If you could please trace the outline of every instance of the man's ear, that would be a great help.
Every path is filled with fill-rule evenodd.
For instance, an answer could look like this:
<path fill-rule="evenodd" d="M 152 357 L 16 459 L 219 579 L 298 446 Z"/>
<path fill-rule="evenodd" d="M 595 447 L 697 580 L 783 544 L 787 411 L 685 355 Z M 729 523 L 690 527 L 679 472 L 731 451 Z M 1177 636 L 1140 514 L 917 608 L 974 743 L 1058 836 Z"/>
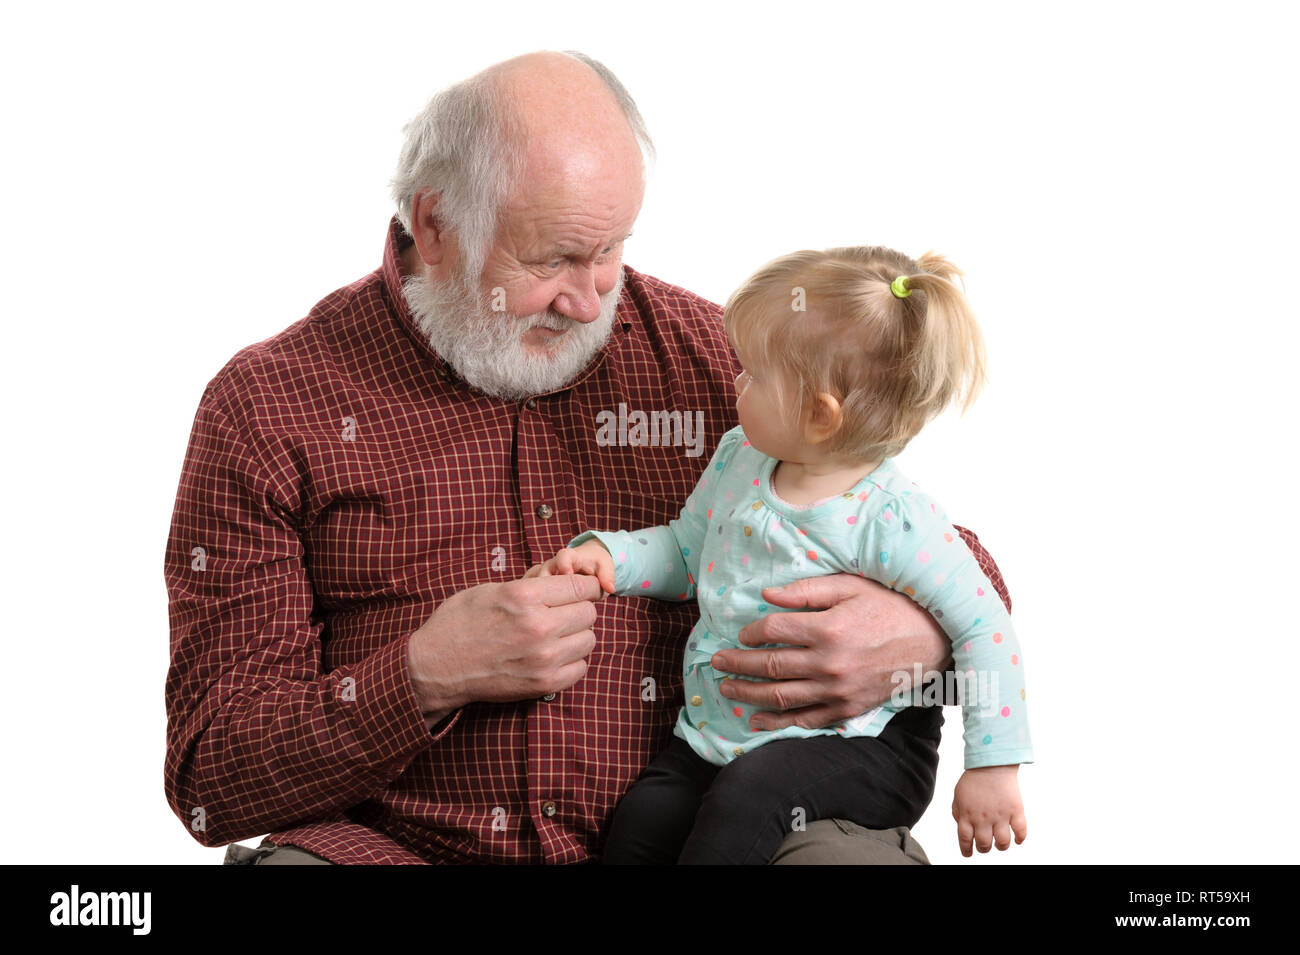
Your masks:
<path fill-rule="evenodd" d="M 436 268 L 446 260 L 449 252 L 448 243 L 450 238 L 438 213 L 440 194 L 426 189 L 416 193 L 412 200 L 411 219 L 411 233 L 420 258 L 427 266 Z"/>
<path fill-rule="evenodd" d="M 842 409 L 839 400 L 832 394 L 820 391 L 809 404 L 805 426 L 805 439 L 811 444 L 819 444 L 833 436 L 842 423 Z"/>

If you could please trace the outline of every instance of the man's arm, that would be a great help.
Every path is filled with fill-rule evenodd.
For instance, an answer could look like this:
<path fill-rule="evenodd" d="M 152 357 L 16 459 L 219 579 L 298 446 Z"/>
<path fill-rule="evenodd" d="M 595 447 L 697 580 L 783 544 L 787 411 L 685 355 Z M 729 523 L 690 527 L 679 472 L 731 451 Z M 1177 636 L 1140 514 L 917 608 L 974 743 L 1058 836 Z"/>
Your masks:
<path fill-rule="evenodd" d="M 210 389 L 199 406 L 182 473 L 165 558 L 171 632 L 171 661 L 166 685 L 167 749 L 164 776 L 167 801 L 200 843 L 213 847 L 279 829 L 299 821 L 325 819 L 382 791 L 432 740 L 407 672 L 409 635 L 396 639 L 359 663 L 322 673 L 319 623 L 312 623 L 313 591 L 303 560 L 303 548 L 292 519 L 292 488 L 263 464 Z"/>
<path fill-rule="evenodd" d="M 743 628 L 739 635 L 741 642 L 756 647 L 771 643 L 792 644 L 786 648 L 720 651 L 711 664 L 718 671 L 778 681 L 767 683 L 739 680 L 724 680 L 720 689 L 725 697 L 771 710 L 753 714 L 750 723 L 756 731 L 796 725 L 808 728 L 828 726 L 858 715 L 888 700 L 896 685 L 891 676 L 919 663 L 924 671 L 944 671 L 952 664 L 951 646 L 941 627 L 909 597 L 856 575 L 842 574 L 797 581 L 783 588 L 764 589 L 764 599 L 779 607 L 821 609 L 822 613 L 772 614 Z M 1009 611 L 1012 604 L 1000 571 L 971 531 L 956 527 Z"/>

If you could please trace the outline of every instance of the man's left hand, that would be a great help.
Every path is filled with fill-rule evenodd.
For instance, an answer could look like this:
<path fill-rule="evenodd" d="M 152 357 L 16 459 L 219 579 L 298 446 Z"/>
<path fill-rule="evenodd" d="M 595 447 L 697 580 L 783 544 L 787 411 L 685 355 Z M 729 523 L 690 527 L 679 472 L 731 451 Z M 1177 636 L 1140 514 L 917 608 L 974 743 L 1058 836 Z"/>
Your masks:
<path fill-rule="evenodd" d="M 711 660 L 717 671 L 775 681 L 725 680 L 720 689 L 724 697 L 775 711 L 754 713 L 749 724 L 756 731 L 779 729 L 793 725 L 809 728 L 825 727 L 852 718 L 888 700 L 898 682 L 891 677 L 901 670 L 909 673 L 917 662 L 927 671 L 943 671 L 951 665 L 951 645 L 935 621 L 910 598 L 852 573 L 799 580 L 783 587 L 764 589 L 763 598 L 774 606 L 820 612 L 772 613 L 740 630 L 739 642 L 755 648 L 771 643 L 791 645 L 777 649 L 721 650 Z"/>

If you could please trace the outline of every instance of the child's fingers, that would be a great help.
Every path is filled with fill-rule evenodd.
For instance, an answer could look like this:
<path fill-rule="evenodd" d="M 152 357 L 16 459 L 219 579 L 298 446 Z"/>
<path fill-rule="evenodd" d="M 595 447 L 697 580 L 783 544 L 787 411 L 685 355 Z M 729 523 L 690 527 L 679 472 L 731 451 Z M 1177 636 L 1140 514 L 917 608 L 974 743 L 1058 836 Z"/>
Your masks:
<path fill-rule="evenodd" d="M 1011 831 L 1010 827 L 1006 821 L 1000 821 L 994 827 L 994 843 L 997 849 L 1003 851 L 1009 848 L 1011 843 Z"/>
<path fill-rule="evenodd" d="M 598 564 L 590 554 L 575 550 L 572 553 L 571 563 L 574 573 L 587 575 L 596 576 L 598 568 Z"/>
<path fill-rule="evenodd" d="M 974 827 L 968 819 L 964 818 L 957 819 L 958 829 L 959 846 L 963 856 L 968 857 L 972 856 L 972 846 L 974 835 Z"/>
<path fill-rule="evenodd" d="M 604 581 L 600 574 L 601 566 L 599 562 L 588 553 L 577 551 L 573 561 L 574 573 L 597 577 L 604 589 Z"/>
<path fill-rule="evenodd" d="M 992 828 L 990 824 L 986 822 L 982 822 L 979 826 L 975 828 L 975 845 L 977 850 L 981 853 L 986 853 L 991 850 L 993 843 Z"/>
<path fill-rule="evenodd" d="M 1017 844 L 1023 843 L 1027 836 L 1027 822 L 1023 811 L 1018 811 L 1012 814 L 1010 822 L 1011 828 L 1015 834 L 1015 840 Z"/>
<path fill-rule="evenodd" d="M 615 593 L 615 570 L 612 556 L 606 551 L 602 551 L 594 555 L 593 561 L 595 574 L 606 592 L 611 594 Z"/>
<path fill-rule="evenodd" d="M 572 573 L 596 576 L 604 592 L 613 594 L 614 590 L 614 574 L 612 562 L 606 553 L 604 560 L 599 555 L 590 550 L 584 550 L 580 548 L 566 551 L 571 557 Z"/>
<path fill-rule="evenodd" d="M 579 572 L 596 577 L 603 592 L 610 594 L 614 594 L 614 582 L 613 571 L 605 568 L 603 565 L 593 562 L 592 564 L 582 567 Z"/>

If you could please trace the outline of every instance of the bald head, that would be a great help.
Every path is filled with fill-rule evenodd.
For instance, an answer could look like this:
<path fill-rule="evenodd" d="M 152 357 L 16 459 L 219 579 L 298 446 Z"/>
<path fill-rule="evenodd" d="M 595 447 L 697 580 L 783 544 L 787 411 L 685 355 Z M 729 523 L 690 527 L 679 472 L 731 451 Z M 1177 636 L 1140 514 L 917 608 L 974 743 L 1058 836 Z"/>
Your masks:
<path fill-rule="evenodd" d="M 494 65 L 438 94 L 405 129 L 406 140 L 392 186 L 400 221 L 411 233 L 413 201 L 421 191 L 439 195 L 439 214 L 445 225 L 460 237 L 465 262 L 472 272 L 492 238 L 506 204 L 526 203 L 536 183 L 631 179 L 644 186 L 644 152 L 653 156 L 653 146 L 634 101 L 616 77 L 600 63 L 582 54 L 544 51 L 526 54 Z"/>
<path fill-rule="evenodd" d="M 497 87 L 501 100 L 513 114 L 513 130 L 520 138 L 520 176 L 528 178 L 555 176 L 606 174 L 618 170 L 642 174 L 643 162 L 640 143 L 625 104 L 619 101 L 618 94 L 593 66 L 569 54 L 539 51 L 508 60 L 484 72 Z"/>

